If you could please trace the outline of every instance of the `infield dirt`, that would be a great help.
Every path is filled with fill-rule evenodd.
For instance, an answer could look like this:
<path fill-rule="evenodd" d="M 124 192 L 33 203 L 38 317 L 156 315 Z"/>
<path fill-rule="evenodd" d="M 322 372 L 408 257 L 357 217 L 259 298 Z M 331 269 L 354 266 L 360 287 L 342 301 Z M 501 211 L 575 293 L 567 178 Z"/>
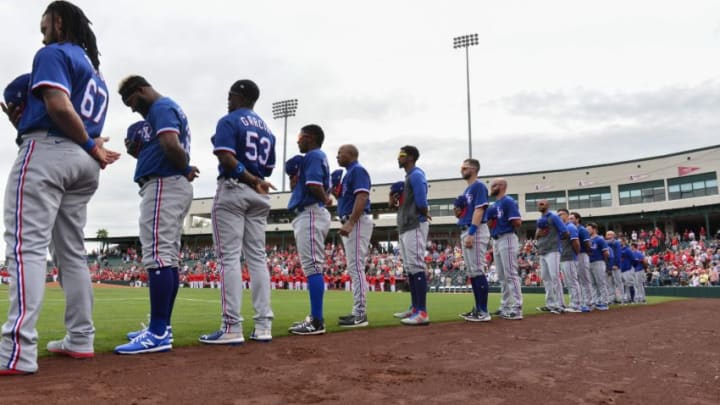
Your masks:
<path fill-rule="evenodd" d="M 490 323 L 472 324 L 462 322 L 435 324 L 425 327 L 398 327 L 356 330 L 319 336 L 277 338 L 270 344 L 247 342 L 242 346 L 230 347 L 194 346 L 174 349 L 171 353 L 129 356 L 100 353 L 94 359 L 80 361 L 67 358 L 41 358 L 38 375 L 0 378 L 0 403 L 6 404 L 205 404 L 355 403 L 398 404 L 428 403 L 493 404 L 720 404 L 720 300 L 697 299 L 583 314 L 530 316 L 519 322 L 494 319 Z"/>

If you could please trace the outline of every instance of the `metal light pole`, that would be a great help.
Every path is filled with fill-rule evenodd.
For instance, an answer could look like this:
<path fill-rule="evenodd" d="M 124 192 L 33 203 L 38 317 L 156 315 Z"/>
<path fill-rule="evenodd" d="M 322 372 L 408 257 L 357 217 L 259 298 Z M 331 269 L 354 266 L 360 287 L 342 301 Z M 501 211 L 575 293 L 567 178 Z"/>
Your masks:
<path fill-rule="evenodd" d="M 478 34 L 470 34 L 457 37 L 454 37 L 453 42 L 453 48 L 465 48 L 466 56 L 466 72 L 467 94 L 468 131 L 468 142 L 469 158 L 472 158 L 472 146 L 471 123 L 470 91 L 470 87 L 469 80 L 470 82 L 469 67 L 469 47 L 471 46 L 478 45 Z"/>
<path fill-rule="evenodd" d="M 275 119 L 284 118 L 284 130 L 283 153 L 283 162 L 282 185 L 282 191 L 285 192 L 285 168 L 287 145 L 287 118 L 294 116 L 297 109 L 298 101 L 297 99 L 289 99 L 272 103 L 273 113 L 273 118 Z"/>

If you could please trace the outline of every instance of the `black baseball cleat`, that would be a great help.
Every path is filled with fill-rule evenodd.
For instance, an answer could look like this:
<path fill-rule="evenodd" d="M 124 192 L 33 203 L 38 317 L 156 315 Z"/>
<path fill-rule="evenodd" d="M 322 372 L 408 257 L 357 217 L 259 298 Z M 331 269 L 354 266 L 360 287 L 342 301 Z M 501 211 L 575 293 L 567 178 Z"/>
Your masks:
<path fill-rule="evenodd" d="M 339 326 L 344 327 L 363 327 L 368 326 L 368 322 L 367 315 L 363 314 L 364 315 L 353 315 L 349 318 L 340 319 Z"/>
<path fill-rule="evenodd" d="M 326 331 L 324 322 L 321 320 L 316 320 L 311 317 L 308 317 L 302 322 L 297 325 L 290 328 L 289 331 L 291 334 L 300 335 L 315 335 L 324 334 Z"/>

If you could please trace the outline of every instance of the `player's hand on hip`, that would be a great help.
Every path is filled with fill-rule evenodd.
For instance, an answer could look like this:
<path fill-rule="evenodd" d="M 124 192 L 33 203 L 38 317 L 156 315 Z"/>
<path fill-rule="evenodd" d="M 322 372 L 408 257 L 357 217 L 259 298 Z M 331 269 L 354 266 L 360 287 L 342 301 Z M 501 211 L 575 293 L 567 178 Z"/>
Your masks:
<path fill-rule="evenodd" d="M 199 177 L 199 173 L 200 173 L 199 169 L 195 166 L 190 166 L 190 171 L 186 176 L 187 180 L 191 182 L 196 178 Z"/>
<path fill-rule="evenodd" d="M 14 127 L 17 128 L 22 115 L 22 109 L 18 106 L 11 103 L 6 104 L 0 101 L 0 106 L 5 114 L 8 116 L 9 120 Z"/>
<path fill-rule="evenodd" d="M 275 186 L 268 181 L 264 180 L 260 180 L 259 182 L 255 184 L 255 191 L 259 193 L 264 195 L 269 194 L 270 190 L 270 189 L 275 190 L 277 190 Z"/>

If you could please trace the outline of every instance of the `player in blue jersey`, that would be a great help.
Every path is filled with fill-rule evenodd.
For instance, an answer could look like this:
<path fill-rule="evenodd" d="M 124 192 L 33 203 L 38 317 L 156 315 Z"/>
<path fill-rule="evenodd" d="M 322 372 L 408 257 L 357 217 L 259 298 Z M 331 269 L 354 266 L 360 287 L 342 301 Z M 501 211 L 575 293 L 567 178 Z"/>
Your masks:
<path fill-rule="evenodd" d="M 645 289 L 646 275 L 646 270 L 648 266 L 646 258 L 643 252 L 638 247 L 637 243 L 633 243 L 632 248 L 635 260 L 633 261 L 635 281 L 635 286 L 634 303 L 646 303 Z"/>
<path fill-rule="evenodd" d="M 622 303 L 624 288 L 620 269 L 621 251 L 621 243 L 616 238 L 614 231 L 608 230 L 605 235 L 605 238 L 611 253 L 612 259 L 608 264 L 607 286 L 609 296 L 613 303 L 618 304 Z"/>
<path fill-rule="evenodd" d="M 390 193 L 389 204 L 392 207 L 398 206 L 397 221 L 399 240 L 399 247 L 411 294 L 411 305 L 407 311 L 395 313 L 393 317 L 400 318 L 403 325 L 428 325 L 430 321 L 428 316 L 426 303 L 427 289 L 427 280 L 424 256 L 428 236 L 430 215 L 427 198 L 428 188 L 427 181 L 424 171 L 415 165 L 419 157 L 419 150 L 410 144 L 400 148 L 398 155 L 398 166 L 406 172 L 402 195 Z"/>
<path fill-rule="evenodd" d="M 359 152 L 353 144 L 341 145 L 337 153 L 337 163 L 347 170 L 339 183 L 337 213 L 342 225 L 339 231 L 344 245 L 347 262 L 347 270 L 351 278 L 351 285 L 353 297 L 353 308 L 351 313 L 339 318 L 339 325 L 343 327 L 362 327 L 368 325 L 366 302 L 367 285 L 365 275 L 365 269 L 373 228 L 369 195 L 371 187 L 371 180 L 367 171 L 358 161 Z"/>
<path fill-rule="evenodd" d="M 486 273 L 487 271 L 486 255 L 490 234 L 485 216 L 485 212 L 489 204 L 487 188 L 483 182 L 477 178 L 480 168 L 480 161 L 470 158 L 463 161 L 461 168 L 461 175 L 468 185 L 461 196 L 461 204 L 467 208 L 455 213 L 458 218 L 457 224 L 462 232 L 460 236 L 466 272 L 473 290 L 474 304 L 470 311 L 460 314 L 460 317 L 470 322 L 486 322 L 492 320 L 487 307 L 489 287 Z"/>
<path fill-rule="evenodd" d="M 510 320 L 519 320 L 523 319 L 522 310 L 523 301 L 520 278 L 518 271 L 518 260 L 519 246 L 516 231 L 521 225 L 522 221 L 517 202 L 506 194 L 507 190 L 507 181 L 502 178 L 492 180 L 490 189 L 491 195 L 497 199 L 488 209 L 486 215 L 493 241 L 493 255 L 499 280 L 501 284 L 502 294 L 500 312 L 502 318 Z"/>
<path fill-rule="evenodd" d="M 115 347 L 116 354 L 137 354 L 168 351 L 172 348 L 171 314 L 179 286 L 178 268 L 181 245 L 182 224 L 189 209 L 193 194 L 191 182 L 197 177 L 199 170 L 190 164 L 190 153 L 191 133 L 186 115 L 174 101 L 158 93 L 143 76 L 132 75 L 120 82 L 119 92 L 125 105 L 145 118 L 151 129 L 147 133 L 137 157 L 134 180 L 140 187 L 141 198 L 139 224 L 143 263 L 148 273 L 150 300 L 150 323 L 146 329 L 128 333 L 129 343 Z"/>
<path fill-rule="evenodd" d="M 631 288 L 636 289 L 636 280 L 633 265 L 635 258 L 632 248 L 629 246 L 626 238 L 622 237 L 620 240 L 621 247 L 620 252 L 620 270 L 624 288 L 622 303 L 627 304 L 632 302 L 631 295 Z"/>
<path fill-rule="evenodd" d="M 609 248 L 604 238 L 598 234 L 598 226 L 594 223 L 588 223 L 587 227 L 590 237 L 590 243 L 591 247 L 589 252 L 590 272 L 592 283 L 592 295 L 594 308 L 598 310 L 609 310 L 606 283 L 606 263 L 609 257 Z"/>
<path fill-rule="evenodd" d="M 569 234 L 563 222 L 560 217 L 549 209 L 549 204 L 547 200 L 543 199 L 536 202 L 540 216 L 537 222 L 537 227 L 535 235 L 537 242 L 536 246 L 540 260 L 541 275 L 545 291 L 545 306 L 536 308 L 540 311 L 561 314 L 564 309 L 564 297 L 560 276 L 560 264 L 562 244 L 562 240 L 567 239 Z"/>
<path fill-rule="evenodd" d="M 304 154 L 299 170 L 297 183 L 292 190 L 288 208 L 295 216 L 292 222 L 297 249 L 303 270 L 308 280 L 311 314 L 302 321 L 294 323 L 289 329 L 290 333 L 297 335 L 316 335 L 325 333 L 323 310 L 324 289 L 323 268 L 325 257 L 324 244 L 330 227 L 331 217 L 326 207 L 332 204 L 329 194 L 330 184 L 330 170 L 325 153 L 320 149 L 325 139 L 324 132 L 320 126 L 312 124 L 303 127 L 298 136 L 298 145 L 300 152 Z"/>
<path fill-rule="evenodd" d="M 589 254 L 591 246 L 589 233 L 586 228 L 582 224 L 582 218 L 580 214 L 576 212 L 572 212 L 569 216 L 569 221 L 577 227 L 578 231 L 578 236 L 580 244 L 580 252 L 578 255 L 578 265 L 577 267 L 578 281 L 580 287 L 581 309 L 582 312 L 590 312 L 592 307 L 592 284 L 591 280 Z"/>
<path fill-rule="evenodd" d="M 258 86 L 251 80 L 238 80 L 231 86 L 228 95 L 228 114 L 219 119 L 213 139 L 214 152 L 219 162 L 219 175 L 212 209 L 213 237 L 221 281 L 221 322 L 218 331 L 200 336 L 199 341 L 206 344 L 242 344 L 244 340 L 241 310 L 242 302 L 242 256 L 250 274 L 252 301 L 255 312 L 253 332 L 249 335 L 252 340 L 267 342 L 272 340 L 272 321 L 274 316 L 270 303 L 270 280 L 266 262 L 265 243 L 265 229 L 271 205 L 268 193 L 273 186 L 263 179 L 272 174 L 275 164 L 275 138 L 263 119 L 252 110 L 260 94 Z"/>
<path fill-rule="evenodd" d="M 86 223 L 87 204 L 97 189 L 100 169 L 118 159 L 120 154 L 104 149 L 103 144 L 108 139 L 101 136 L 107 110 L 108 92 L 100 71 L 96 40 L 88 19 L 79 7 L 64 1 L 50 3 L 42 16 L 40 28 L 45 46 L 35 54 L 29 84 L 29 92 L 25 106 L 1 104 L 17 131 L 20 149 L 10 172 L 5 192 L 5 227 L 6 261 L 10 275 L 8 318 L 2 327 L 2 339 L 0 343 L 0 375 L 22 375 L 36 372 L 38 334 L 35 328 L 40 312 L 44 293 L 48 247 L 59 272 L 59 280 L 65 294 L 65 336 L 60 340 L 50 341 L 47 346 L 48 351 L 76 358 L 93 358 L 95 331 L 92 318 L 93 294 L 85 256 L 83 229 Z"/>
<path fill-rule="evenodd" d="M 569 211 L 564 208 L 559 208 L 556 213 L 562 220 L 568 232 L 568 237 L 562 240 L 562 245 L 560 261 L 560 266 L 563 277 L 563 281 L 568 290 L 569 298 L 569 305 L 564 306 L 564 298 L 562 295 L 563 300 L 564 312 L 573 312 L 571 313 L 581 312 L 582 309 L 580 288 L 577 273 L 577 257 L 581 249 L 579 239 L 579 234 L 576 226 L 569 221 Z"/>

